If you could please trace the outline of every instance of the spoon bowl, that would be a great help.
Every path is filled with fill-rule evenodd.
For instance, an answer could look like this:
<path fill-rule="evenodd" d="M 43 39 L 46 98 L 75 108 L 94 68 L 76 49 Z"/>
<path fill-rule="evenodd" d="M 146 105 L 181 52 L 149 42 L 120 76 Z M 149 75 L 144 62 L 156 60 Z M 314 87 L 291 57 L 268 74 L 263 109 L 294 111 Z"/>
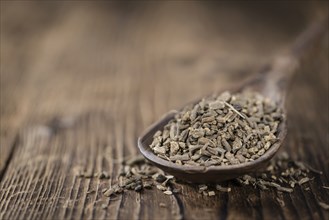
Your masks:
<path fill-rule="evenodd" d="M 150 127 L 138 140 L 138 146 L 140 151 L 145 158 L 153 164 L 166 172 L 171 174 L 178 178 L 189 182 L 200 183 L 210 183 L 219 182 L 237 177 L 247 173 L 253 172 L 258 169 L 266 165 L 266 164 L 275 154 L 279 149 L 284 138 L 286 134 L 286 130 L 285 121 L 281 122 L 279 128 L 278 127 L 279 132 L 278 137 L 280 140 L 273 145 L 271 147 L 266 153 L 254 161 L 235 165 L 221 166 L 215 166 L 205 167 L 201 166 L 179 165 L 169 161 L 163 159 L 154 154 L 150 146 L 153 140 L 153 136 L 157 131 L 162 129 L 171 119 L 173 119 L 177 111 L 173 110 L 165 115 L 157 122 Z"/>
<path fill-rule="evenodd" d="M 173 119 L 178 111 L 173 110 L 169 112 L 158 121 L 149 127 L 145 133 L 138 139 L 138 147 L 143 156 L 149 161 L 166 172 L 173 175 L 178 178 L 189 182 L 200 183 L 212 183 L 219 182 L 237 177 L 245 174 L 254 172 L 258 169 L 265 167 L 270 160 L 277 152 L 280 148 L 287 132 L 286 117 L 283 118 L 278 127 L 276 135 L 278 139 L 263 155 L 256 160 L 235 165 L 219 166 L 212 166 L 206 167 L 202 166 L 180 165 L 174 163 L 163 159 L 154 154 L 150 146 L 152 142 L 154 134 L 159 130 L 163 130 L 163 128 L 169 121 Z M 267 66 L 254 78 L 240 85 L 230 89 L 226 89 L 221 91 L 229 91 L 233 94 L 237 92 L 241 92 L 245 90 L 249 90 L 257 92 L 270 99 L 276 102 L 279 108 L 283 109 L 283 115 L 286 116 L 285 103 L 286 89 L 292 76 L 296 71 L 300 60 L 322 34 L 326 32 L 328 20 L 327 19 L 313 25 L 298 37 L 291 50 L 285 55 L 277 57 L 271 64 Z"/>

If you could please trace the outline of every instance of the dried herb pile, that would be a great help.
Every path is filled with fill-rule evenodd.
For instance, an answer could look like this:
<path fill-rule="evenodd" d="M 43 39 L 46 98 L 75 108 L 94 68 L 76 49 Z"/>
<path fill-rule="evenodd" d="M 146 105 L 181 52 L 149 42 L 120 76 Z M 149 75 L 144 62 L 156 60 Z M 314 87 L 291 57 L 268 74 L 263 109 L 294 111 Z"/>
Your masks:
<path fill-rule="evenodd" d="M 220 184 L 194 184 L 181 181 L 172 176 L 165 173 L 160 169 L 147 162 L 141 155 L 122 162 L 122 167 L 118 178 L 108 180 L 111 182 L 110 186 L 102 189 L 104 196 L 112 198 L 123 193 L 128 190 L 135 191 L 140 193 L 146 190 L 152 190 L 156 189 L 161 191 L 167 195 L 171 195 L 180 193 L 184 195 L 182 188 L 183 185 L 195 188 L 201 194 L 205 196 L 215 196 L 221 193 L 230 193 L 233 187 L 237 187 L 251 186 L 263 191 L 270 190 L 280 191 L 286 193 L 292 193 L 296 187 L 301 187 L 305 190 L 310 190 L 308 182 L 312 181 L 316 174 L 321 174 L 323 173 L 300 161 L 292 160 L 285 151 L 271 160 L 264 170 L 237 178 Z M 111 178 L 108 173 L 103 171 L 92 175 L 91 172 L 79 172 L 77 176 L 88 178 L 93 178 L 106 179 Z M 325 209 L 329 209 L 329 205 L 318 200 L 320 206 Z M 322 187 L 329 189 L 326 185 Z"/>
<path fill-rule="evenodd" d="M 220 95 L 204 99 L 195 105 L 187 107 L 165 126 L 163 131 L 156 132 L 151 147 L 157 156 L 181 165 L 212 166 L 232 165 L 255 160 L 264 154 L 277 140 L 276 136 L 278 127 L 283 118 L 282 112 L 274 103 L 258 94 L 248 92 L 232 95 L 225 91 Z M 102 190 L 104 196 L 112 198 L 128 190 L 139 192 L 156 188 L 167 195 L 182 193 L 182 186 L 187 185 L 194 188 L 201 194 L 205 196 L 215 196 L 221 193 L 230 193 L 231 187 L 250 186 L 263 190 L 274 190 L 288 193 L 292 192 L 297 185 L 305 190 L 310 190 L 306 183 L 313 180 L 315 174 L 322 174 L 322 172 L 315 169 L 302 162 L 293 160 L 284 152 L 271 160 L 266 168 L 260 172 L 242 176 L 235 179 L 218 184 L 195 184 L 183 182 L 147 162 L 141 155 L 122 162 L 122 167 L 117 178 L 110 180 L 110 186 Z M 89 172 L 79 172 L 79 177 L 106 179 L 112 178 L 107 172 L 93 174 Z M 329 204 L 318 201 L 319 205 L 325 209 L 329 209 Z M 159 203 L 160 207 L 165 207 L 164 203 Z M 322 186 L 327 189 L 327 186 Z"/>
<path fill-rule="evenodd" d="M 214 166 L 231 165 L 243 163 L 255 160 L 261 156 L 278 140 L 276 136 L 278 127 L 283 117 L 281 109 L 274 103 L 257 93 L 251 92 L 245 92 L 232 95 L 228 92 L 224 92 L 218 96 L 214 96 L 203 99 L 195 105 L 191 105 L 186 107 L 180 112 L 164 127 L 163 131 L 157 131 L 153 137 L 153 141 L 150 147 L 156 155 L 164 159 L 181 165 L 204 166 Z"/>
<path fill-rule="evenodd" d="M 225 186 L 229 183 L 233 183 L 229 185 L 239 185 L 243 186 L 250 185 L 261 190 L 265 190 L 274 189 L 280 191 L 291 193 L 298 184 L 300 186 L 312 180 L 312 174 L 321 174 L 323 173 L 299 161 L 295 161 L 290 158 L 286 152 L 283 152 L 269 163 L 265 170 L 240 177 L 223 183 L 225 185 L 217 184 L 195 184 L 183 182 L 176 179 L 173 175 L 168 175 L 158 168 L 147 162 L 143 157 L 139 156 L 123 162 L 122 170 L 120 171 L 119 176 L 111 187 L 103 189 L 104 195 L 110 197 L 122 193 L 127 190 L 133 190 L 137 192 L 149 189 L 156 188 L 168 195 L 181 192 L 181 184 L 190 185 L 188 186 L 195 187 L 201 193 L 206 196 L 213 196 L 222 192 L 230 192 L 232 188 Z M 79 176 L 89 178 L 98 176 L 96 175 L 85 175 L 80 173 Z M 103 176 L 101 173 L 98 177 Z"/>

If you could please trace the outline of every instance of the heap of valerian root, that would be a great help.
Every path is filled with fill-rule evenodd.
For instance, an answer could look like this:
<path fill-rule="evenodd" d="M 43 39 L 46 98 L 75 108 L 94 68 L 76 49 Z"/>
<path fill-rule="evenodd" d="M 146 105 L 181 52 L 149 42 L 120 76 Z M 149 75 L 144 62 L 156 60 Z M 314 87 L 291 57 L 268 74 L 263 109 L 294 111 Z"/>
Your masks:
<path fill-rule="evenodd" d="M 253 161 L 260 157 L 278 140 L 276 136 L 279 124 L 282 120 L 283 115 L 281 109 L 273 102 L 257 93 L 249 92 L 239 93 L 232 95 L 228 92 L 225 92 L 220 95 L 203 99 L 196 104 L 185 107 L 181 112 L 177 113 L 174 119 L 170 121 L 163 129 L 156 132 L 150 147 L 156 155 L 164 159 L 180 165 L 205 166 L 220 166 L 231 165 Z"/>

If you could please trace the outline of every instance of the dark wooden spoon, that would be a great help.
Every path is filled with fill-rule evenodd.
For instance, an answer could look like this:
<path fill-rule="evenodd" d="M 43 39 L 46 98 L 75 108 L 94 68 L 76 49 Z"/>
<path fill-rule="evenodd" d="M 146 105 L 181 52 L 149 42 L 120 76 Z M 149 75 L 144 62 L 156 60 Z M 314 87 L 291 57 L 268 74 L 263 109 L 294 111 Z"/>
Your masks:
<path fill-rule="evenodd" d="M 161 119 L 152 125 L 138 140 L 138 146 L 140 151 L 144 156 L 148 160 L 156 166 L 180 179 L 197 183 L 205 183 L 218 182 L 234 178 L 238 176 L 252 172 L 266 165 L 269 160 L 274 156 L 279 149 L 286 135 L 287 128 L 285 116 L 279 126 L 277 136 L 279 140 L 263 155 L 254 161 L 235 165 L 221 166 L 212 166 L 208 167 L 198 166 L 178 165 L 172 162 L 162 159 L 153 153 L 152 149 L 149 147 L 152 142 L 154 133 L 159 130 L 163 130 L 163 128 L 175 115 L 178 111 L 174 110 L 169 112 Z M 271 65 L 266 66 L 256 77 L 241 85 L 233 88 L 225 89 L 233 93 L 242 91 L 246 89 L 258 92 L 278 103 L 285 113 L 285 99 L 288 83 L 294 73 L 295 73 L 301 59 L 312 47 L 318 40 L 321 35 L 327 30 L 328 24 L 328 18 L 324 21 L 318 22 L 311 26 L 302 34 L 298 37 L 289 53 L 278 57 L 273 61 Z"/>

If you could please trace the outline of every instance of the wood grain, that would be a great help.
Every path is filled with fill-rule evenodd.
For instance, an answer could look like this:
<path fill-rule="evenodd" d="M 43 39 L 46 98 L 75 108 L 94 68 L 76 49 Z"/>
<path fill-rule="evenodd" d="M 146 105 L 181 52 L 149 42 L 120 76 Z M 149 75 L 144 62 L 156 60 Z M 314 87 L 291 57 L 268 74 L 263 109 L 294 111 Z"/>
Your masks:
<path fill-rule="evenodd" d="M 297 188 L 293 194 L 280 193 L 275 191 L 263 192 L 251 187 L 241 187 L 231 182 L 225 183 L 232 187 L 232 192 L 208 198 L 200 195 L 194 187 L 182 185 L 182 193 L 174 196 L 168 196 L 156 190 L 146 190 L 142 193 L 128 192 L 112 201 L 102 195 L 101 190 L 115 183 L 121 165 L 116 159 L 138 154 L 136 140 L 145 128 L 166 112 L 218 89 L 246 79 L 254 74 L 276 55 L 284 51 L 313 18 L 328 13 L 323 5 L 304 5 L 296 7 L 293 3 L 284 6 L 278 3 L 272 8 L 261 4 L 241 5 L 235 3 L 167 2 L 162 3 L 70 2 L 53 1 L 42 3 L 33 2 L 1 1 L 1 94 L 0 215 L 0 219 L 170 219 L 182 217 L 186 219 L 328 219 L 328 212 L 319 206 L 318 201 L 329 203 L 329 192 L 321 186 L 329 186 L 328 111 L 328 33 L 308 57 L 304 58 L 302 65 L 295 77 L 288 97 L 289 131 L 286 142 L 282 148 L 295 158 L 304 161 L 313 167 L 322 171 L 324 175 L 316 175 L 313 181 Z M 76 172 L 82 169 L 98 172 L 105 170 L 111 174 L 111 180 L 76 178 Z M 159 202 L 166 203 L 166 208 L 159 207 Z M 282 17 L 275 16 L 282 11 Z"/>

